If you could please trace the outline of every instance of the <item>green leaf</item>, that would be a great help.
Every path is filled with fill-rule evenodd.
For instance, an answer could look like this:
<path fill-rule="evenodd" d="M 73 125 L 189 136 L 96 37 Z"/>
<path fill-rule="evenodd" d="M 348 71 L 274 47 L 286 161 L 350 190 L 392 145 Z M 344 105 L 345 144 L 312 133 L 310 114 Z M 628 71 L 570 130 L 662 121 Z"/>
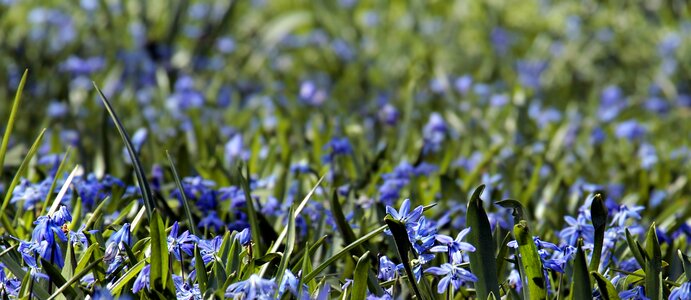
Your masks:
<path fill-rule="evenodd" d="M 249 170 L 247 167 L 239 166 L 238 168 L 238 172 L 241 182 L 241 186 L 245 196 L 247 213 L 250 225 L 252 240 L 256 246 L 256 250 L 252 252 L 253 258 L 256 258 L 258 253 L 264 253 L 266 246 L 261 238 L 261 230 L 259 224 L 257 214 L 254 205 L 254 201 L 251 195 L 249 183 L 247 178 L 249 178 Z M 245 170 L 246 174 L 243 174 L 243 169 Z"/>
<path fill-rule="evenodd" d="M 28 69 L 26 69 L 23 74 L 16 92 L 15 96 L 8 121 L 6 127 L 0 147 L 0 177 L 1 179 L 4 167 L 4 162 L 10 138 L 14 124 L 17 118 L 17 112 L 21 102 L 21 98 L 26 81 L 28 73 Z"/>
<path fill-rule="evenodd" d="M 583 247 L 583 243 L 582 239 L 579 239 L 574 264 L 574 269 L 572 278 L 572 282 L 570 292 L 570 299 L 576 300 L 581 299 L 588 299 L 592 298 L 592 286 L 590 279 L 588 268 L 584 252 L 582 248 Z"/>
<path fill-rule="evenodd" d="M 503 240 L 496 257 L 497 267 L 497 274 L 501 274 L 504 269 L 504 267 L 509 250 L 508 243 L 512 240 L 511 235 L 512 237 L 511 232 L 508 232 Z"/>
<path fill-rule="evenodd" d="M 199 284 L 199 290 L 203 293 L 207 290 L 208 284 L 208 278 L 207 273 L 198 245 L 195 245 L 194 253 L 195 255 L 195 266 L 197 283 Z"/>
<path fill-rule="evenodd" d="M 418 299 L 426 299 L 419 290 L 414 274 L 410 265 L 409 252 L 412 247 L 411 247 L 407 232 L 404 224 L 388 215 L 384 219 L 394 238 L 398 255 L 402 263 L 407 276 L 407 279 L 415 294 Z"/>
<path fill-rule="evenodd" d="M 645 274 L 646 274 L 645 285 L 646 296 L 652 299 L 662 299 L 663 295 L 662 282 L 662 258 L 661 251 L 656 231 L 657 230 L 654 222 L 650 227 L 646 237 L 646 249 L 647 257 L 649 258 L 644 266 Z"/>
<path fill-rule="evenodd" d="M 590 274 L 592 275 L 596 282 L 600 292 L 600 294 L 604 300 L 619 300 L 618 292 L 612 283 L 607 279 L 603 276 L 597 272 L 591 270 Z"/>
<path fill-rule="evenodd" d="M 184 211 L 187 218 L 189 228 L 193 235 L 200 236 L 197 231 L 197 227 L 194 221 L 191 210 L 189 206 L 189 202 L 178 174 L 173 160 L 168 151 L 166 149 L 166 155 L 169 162 L 174 179 L 177 187 L 181 194 L 181 200 Z"/>
<path fill-rule="evenodd" d="M 280 284 L 282 282 L 284 274 L 290 260 L 290 257 L 293 251 L 296 238 L 295 222 L 295 218 L 288 218 L 288 236 L 284 252 L 280 261 L 276 275 L 276 282 Z M 294 208 L 291 204 L 289 211 L 289 216 L 292 216 L 294 212 Z"/>
<path fill-rule="evenodd" d="M 642 253 L 641 252 L 641 248 L 639 243 L 633 237 L 630 233 L 628 229 L 625 229 L 625 234 L 628 246 L 628 247 L 632 253 L 637 262 L 640 266 L 645 266 L 645 260 Z"/>
<path fill-rule="evenodd" d="M 368 257 L 370 252 L 367 251 L 359 258 L 357 263 L 353 277 L 353 288 L 351 292 L 351 299 L 365 299 L 367 292 L 368 278 L 368 272 L 370 268 L 370 261 Z"/>
<path fill-rule="evenodd" d="M 608 211 L 605 205 L 604 195 L 600 192 L 595 194 L 595 195 L 591 205 L 591 217 L 594 229 L 594 247 L 589 269 L 592 271 L 598 271 L 603 245 L 604 238 L 607 222 Z"/>
<path fill-rule="evenodd" d="M 681 261 L 682 261 L 682 265 L 684 270 L 687 281 L 691 281 L 691 260 L 689 260 L 689 257 L 680 250 L 678 250 L 678 255 Z"/>
<path fill-rule="evenodd" d="M 24 278 L 29 277 L 29 281 L 33 281 L 30 278 L 29 273 L 24 270 L 21 266 L 21 259 L 19 262 L 9 255 L 7 255 L 11 252 L 16 251 L 15 246 L 13 246 L 0 253 L 0 260 L 11 273 L 17 278 Z M 42 300 L 46 299 L 50 296 L 49 294 L 42 285 L 34 285 L 32 293 L 38 298 Z M 29 285 L 22 282 L 22 288 Z M 14 257 L 19 257 L 19 252 L 18 254 Z"/>
<path fill-rule="evenodd" d="M 305 252 L 303 256 L 301 270 L 301 274 L 309 274 L 313 273 L 312 262 L 308 252 Z M 298 295 L 301 295 L 303 292 L 303 284 L 307 284 L 310 292 L 316 287 L 312 279 L 306 276 L 304 278 L 300 278 L 298 284 L 299 288 Z M 305 247 L 307 249 L 310 247 L 308 242 L 306 242 Z"/>
<path fill-rule="evenodd" d="M 522 220 L 514 226 L 514 235 L 518 244 L 518 251 L 519 255 L 518 260 L 524 285 L 523 291 L 525 299 L 546 299 L 547 294 L 546 289 L 546 283 L 543 274 L 543 269 L 541 260 L 529 229 L 527 221 Z"/>
<path fill-rule="evenodd" d="M 468 242 L 476 247 L 476 252 L 468 252 L 471 272 L 477 276 L 478 280 L 474 285 L 476 289 L 476 294 L 479 299 L 484 299 L 488 298 L 489 294 L 499 295 L 499 290 L 497 272 L 497 263 L 495 255 L 495 244 L 492 235 L 491 227 L 480 196 L 486 185 L 480 185 L 473 193 L 467 206 L 466 217 L 466 228 L 470 228 L 467 239 Z"/>
<path fill-rule="evenodd" d="M 60 270 L 51 263 L 45 259 L 41 258 L 41 265 L 46 274 L 48 275 L 51 282 L 57 286 L 63 286 L 67 282 L 65 278 L 61 274 Z M 75 299 L 77 296 L 77 292 L 72 287 L 68 285 L 62 292 L 67 299 Z"/>
<path fill-rule="evenodd" d="M 5 192 L 5 197 L 3 201 L 2 206 L 0 206 L 0 216 L 3 220 L 3 226 L 6 232 L 15 237 L 20 237 L 14 229 L 14 226 L 6 226 L 6 224 L 11 224 L 7 218 L 5 212 L 8 212 L 7 207 L 11 200 L 14 189 L 19 182 L 21 177 L 24 173 L 28 167 L 31 160 L 38 150 L 45 133 L 47 129 L 43 128 L 37 137 L 20 165 L 20 166 L 10 184 Z"/>
<path fill-rule="evenodd" d="M 166 290 L 168 286 L 168 281 L 171 276 L 169 266 L 169 254 L 167 246 L 167 236 L 163 222 L 157 210 L 155 210 L 151 218 L 150 230 L 151 244 L 151 255 L 150 259 L 151 263 L 150 274 L 150 282 L 152 290 L 162 291 Z"/>
<path fill-rule="evenodd" d="M 145 260 L 141 260 L 117 280 L 110 289 L 111 294 L 115 295 L 119 295 L 124 287 L 132 280 L 136 277 L 145 266 L 146 262 Z"/>
<path fill-rule="evenodd" d="M 66 167 L 66 162 L 68 158 L 72 148 L 68 146 L 68 147 L 55 173 L 55 175 L 49 188 L 44 202 L 46 205 L 43 205 L 41 215 L 44 215 L 46 207 L 48 203 L 51 203 L 51 199 L 59 178 L 61 177 L 64 172 L 64 168 Z"/>
<path fill-rule="evenodd" d="M 126 147 L 134 168 L 135 173 L 145 206 L 149 217 L 152 216 L 155 205 L 154 199 L 143 167 L 129 136 L 106 97 L 98 87 L 95 82 L 93 84 L 100 97 L 106 109 L 117 129 Z"/>

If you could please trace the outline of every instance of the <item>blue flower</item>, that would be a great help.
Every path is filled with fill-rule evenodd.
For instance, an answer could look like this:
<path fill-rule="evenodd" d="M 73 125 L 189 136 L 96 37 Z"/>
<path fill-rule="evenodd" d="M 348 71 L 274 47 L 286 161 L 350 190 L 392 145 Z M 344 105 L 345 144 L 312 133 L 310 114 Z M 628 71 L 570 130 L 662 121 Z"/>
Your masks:
<path fill-rule="evenodd" d="M 235 238 L 239 241 L 242 246 L 246 246 L 250 244 L 251 240 L 251 233 L 249 228 L 245 228 L 237 234 Z"/>
<path fill-rule="evenodd" d="M 475 275 L 457 265 L 453 265 L 448 263 L 444 263 L 439 267 L 431 267 L 425 270 L 425 273 L 428 273 L 439 276 L 445 276 L 438 282 L 437 292 L 440 294 L 444 293 L 448 288 L 449 284 L 453 284 L 454 290 L 458 290 L 466 281 L 475 282 L 479 279 Z"/>
<path fill-rule="evenodd" d="M 682 285 L 671 292 L 668 299 L 671 300 L 678 300 L 691 299 L 691 281 L 688 281 L 682 284 Z"/>
<path fill-rule="evenodd" d="M 592 224 L 588 224 L 587 221 L 588 221 L 583 214 L 580 214 L 576 220 L 570 216 L 563 217 L 569 226 L 563 229 L 559 234 L 560 238 L 564 241 L 569 245 L 575 245 L 578 238 L 582 237 L 588 242 L 592 242 L 594 237 L 594 228 Z"/>
<path fill-rule="evenodd" d="M 381 256 L 379 259 L 379 266 L 378 279 L 382 280 L 383 281 L 388 281 L 394 279 L 396 274 L 397 270 L 396 264 L 391 261 L 387 256 Z"/>
<path fill-rule="evenodd" d="M 474 246 L 466 242 L 463 242 L 462 239 L 470 232 L 471 228 L 469 227 L 462 230 L 457 236 L 455 240 L 449 236 L 440 234 L 436 235 L 436 240 L 440 242 L 442 245 L 432 247 L 430 250 L 432 252 L 444 252 L 448 253 L 450 259 L 453 264 L 459 264 L 463 262 L 463 254 L 461 251 L 473 252 L 477 249 Z"/>
<path fill-rule="evenodd" d="M 423 210 L 423 206 L 419 206 L 414 209 L 410 211 L 410 199 L 405 199 L 401 205 L 400 209 L 398 211 L 391 206 L 387 206 L 386 209 L 387 214 L 391 216 L 395 219 L 405 224 L 407 229 L 408 228 L 415 226 L 420 218 L 422 214 Z"/>
<path fill-rule="evenodd" d="M 425 153 L 436 152 L 441 150 L 441 146 L 446 136 L 448 129 L 446 123 L 440 113 L 434 112 L 430 116 L 428 121 L 423 128 L 423 137 L 424 143 L 423 152 Z"/>
<path fill-rule="evenodd" d="M 132 290 L 133 293 L 137 293 L 142 289 L 143 289 L 145 286 L 147 290 L 150 290 L 150 269 L 151 265 L 146 265 L 140 272 L 134 282 Z"/>
<path fill-rule="evenodd" d="M 520 275 L 520 274 L 515 268 L 513 269 L 512 269 L 509 275 L 507 280 L 510 287 L 514 289 L 519 293 L 522 289 L 522 281 Z"/>
<path fill-rule="evenodd" d="M 182 259 L 181 253 L 183 252 L 190 256 L 193 256 L 194 245 L 198 242 L 198 238 L 196 236 L 192 235 L 187 230 L 178 236 L 179 226 L 177 220 L 173 225 L 169 234 L 167 238 L 167 244 L 169 252 L 173 254 L 178 261 L 181 261 Z"/>
<path fill-rule="evenodd" d="M 5 272 L 5 265 L 0 263 L 0 296 L 11 296 L 8 298 L 17 298 L 19 290 L 21 286 L 21 282 L 16 278 L 8 278 Z"/>
<path fill-rule="evenodd" d="M 329 163 L 333 161 L 336 156 L 349 155 L 353 153 L 353 150 L 348 138 L 333 138 L 324 146 L 325 150 L 329 150 L 329 153 L 325 155 L 322 159 L 324 162 Z"/>
<path fill-rule="evenodd" d="M 547 61 L 535 60 L 522 60 L 517 62 L 516 67 L 519 76 L 519 80 L 522 86 L 535 89 L 539 88 L 541 84 L 541 77 L 543 72 L 547 69 L 548 65 Z"/>
<path fill-rule="evenodd" d="M 273 299 L 275 291 L 277 287 L 275 282 L 272 280 L 264 279 L 255 274 L 253 274 L 246 280 L 234 283 L 228 286 L 225 293 L 225 297 L 245 299 Z"/>
<path fill-rule="evenodd" d="M 651 299 L 646 297 L 642 286 L 637 286 L 630 290 L 623 291 L 619 293 L 619 298 L 623 300 L 649 300 Z"/>
<path fill-rule="evenodd" d="M 290 291 L 292 295 L 299 299 L 304 300 L 309 299 L 309 294 L 307 285 L 303 283 L 302 292 L 301 297 L 298 297 L 299 290 L 299 278 L 294 275 L 289 269 L 286 269 L 281 283 L 279 287 L 278 298 L 282 298 L 286 291 Z"/>
<path fill-rule="evenodd" d="M 212 240 L 203 240 L 199 241 L 198 246 L 200 250 L 204 264 L 207 264 L 213 260 L 216 259 L 223 239 L 219 236 L 215 236 Z"/>
<path fill-rule="evenodd" d="M 626 205 L 621 205 L 616 213 L 612 216 L 612 220 L 609 226 L 615 226 L 622 227 L 626 224 L 626 220 L 631 219 L 641 220 L 640 212 L 646 208 L 643 206 L 634 206 L 630 208 Z"/>
<path fill-rule="evenodd" d="M 640 139 L 644 137 L 647 131 L 647 129 L 635 120 L 629 120 L 619 123 L 615 129 L 615 135 L 620 138 L 625 138 L 631 141 Z"/>

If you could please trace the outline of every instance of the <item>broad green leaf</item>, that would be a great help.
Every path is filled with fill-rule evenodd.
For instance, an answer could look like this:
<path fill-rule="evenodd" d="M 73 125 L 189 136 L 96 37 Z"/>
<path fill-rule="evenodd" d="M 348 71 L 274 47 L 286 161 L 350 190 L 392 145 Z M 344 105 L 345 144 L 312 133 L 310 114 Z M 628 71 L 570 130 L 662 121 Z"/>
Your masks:
<path fill-rule="evenodd" d="M 351 292 L 351 299 L 364 299 L 367 294 L 368 276 L 368 272 L 370 268 L 369 251 L 367 251 L 358 259 L 353 278 L 353 288 Z"/>
<path fill-rule="evenodd" d="M 570 299 L 574 300 L 583 299 L 588 299 L 592 298 L 592 285 L 590 281 L 590 276 L 584 252 L 582 248 L 583 247 L 583 243 L 582 239 L 579 239 L 577 247 L 577 251 L 575 257 L 574 264 L 574 268 L 570 292 Z"/>
<path fill-rule="evenodd" d="M 153 211 L 156 206 L 154 200 L 148 181 L 145 174 L 146 174 L 140 160 L 128 134 L 125 130 L 124 127 L 120 121 L 111 105 L 105 96 L 94 81 L 93 83 L 94 87 L 100 96 L 103 103 L 106 109 L 117 129 L 126 147 L 132 163 L 140 190 L 142 195 L 142 199 L 148 212 L 148 216 L 151 217 Z"/>
<path fill-rule="evenodd" d="M 45 259 L 41 258 L 41 266 L 45 272 L 49 277 L 50 281 L 57 286 L 63 286 L 67 281 L 62 275 L 59 269 L 51 263 Z M 74 299 L 77 297 L 77 293 L 72 286 L 67 285 L 63 292 L 64 296 L 68 299 Z"/>
<path fill-rule="evenodd" d="M 163 291 L 167 289 L 169 279 L 172 281 L 170 274 L 169 263 L 169 252 L 167 246 L 167 235 L 165 231 L 165 227 L 158 211 L 155 210 L 151 218 L 150 230 L 151 244 L 151 255 L 150 259 L 151 263 L 150 274 L 150 283 L 153 290 Z M 174 295 L 174 289 L 172 292 Z"/>
<path fill-rule="evenodd" d="M 489 220 L 483 206 L 483 201 L 479 198 L 486 186 L 480 185 L 473 193 L 467 205 L 466 218 L 466 228 L 471 228 L 467 238 L 467 242 L 476 247 L 476 251 L 472 252 L 468 252 L 471 272 L 478 277 L 478 281 L 474 285 L 478 299 L 485 299 L 492 293 L 499 296 L 499 290 L 497 272 L 497 263 L 495 255 L 496 251 Z"/>
<path fill-rule="evenodd" d="M 646 249 L 645 249 L 648 258 L 644 266 L 645 274 L 646 274 L 645 285 L 646 296 L 652 299 L 661 299 L 663 294 L 662 277 L 662 258 L 661 251 L 656 231 L 655 223 L 653 222 L 649 229 L 646 239 Z"/>
<path fill-rule="evenodd" d="M 412 249 L 408 236 L 405 225 L 399 221 L 394 219 L 389 214 L 384 219 L 393 236 L 398 254 L 407 276 L 407 280 L 412 288 L 418 300 L 419 299 L 427 299 L 421 292 L 417 285 L 410 263 L 409 253 Z"/>
<path fill-rule="evenodd" d="M 199 288 L 202 293 L 206 291 L 208 286 L 208 278 L 207 273 L 198 245 L 195 245 L 194 253 L 196 276 L 197 283 L 199 284 Z"/>
<path fill-rule="evenodd" d="M 188 222 L 188 226 L 192 234 L 196 236 L 200 236 L 197 231 L 197 227 L 194 221 L 191 210 L 189 206 L 189 202 L 178 174 L 173 160 L 168 151 L 166 149 L 166 155 L 170 165 L 172 174 L 175 181 L 177 187 L 180 192 L 182 205 Z"/>
<path fill-rule="evenodd" d="M 608 211 L 604 202 L 604 196 L 601 191 L 595 194 L 595 195 L 591 205 L 591 217 L 594 229 L 594 247 L 589 269 L 592 271 L 598 271 L 603 245 L 604 238 L 607 222 Z"/>
<path fill-rule="evenodd" d="M 595 280 L 599 289 L 601 297 L 605 300 L 619 300 L 618 292 L 610 280 L 607 279 L 603 276 L 597 272 L 591 271 L 590 273 Z"/>
<path fill-rule="evenodd" d="M 5 128 L 5 132 L 3 134 L 2 142 L 0 145 L 0 177 L 1 179 L 4 167 L 4 162 L 10 138 L 13 128 L 15 122 L 17 118 L 17 112 L 21 102 L 21 98 L 26 81 L 28 73 L 28 69 L 26 69 L 23 74 L 16 92 L 15 96 L 8 121 Z"/>
<path fill-rule="evenodd" d="M 546 299 L 547 294 L 546 289 L 546 283 L 543 274 L 543 269 L 541 260 L 531 234 L 527 221 L 522 220 L 514 226 L 514 235 L 518 244 L 518 251 L 519 255 L 518 260 L 521 270 L 522 279 L 524 283 L 523 291 L 525 299 Z"/>
<path fill-rule="evenodd" d="M 645 266 L 645 261 L 640 249 L 641 249 L 640 244 L 633 237 L 630 233 L 628 229 L 625 229 L 625 234 L 629 250 L 631 251 L 638 264 L 641 266 Z"/>

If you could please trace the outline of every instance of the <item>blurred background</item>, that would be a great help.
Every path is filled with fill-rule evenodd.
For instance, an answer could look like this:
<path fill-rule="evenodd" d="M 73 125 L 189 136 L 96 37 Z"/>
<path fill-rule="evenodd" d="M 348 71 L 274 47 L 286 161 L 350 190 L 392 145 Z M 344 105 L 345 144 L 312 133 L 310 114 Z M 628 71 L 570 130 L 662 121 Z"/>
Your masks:
<path fill-rule="evenodd" d="M 16 164 L 42 127 L 49 128 L 39 156 L 64 152 L 68 145 L 77 150 L 76 159 L 88 169 L 125 175 L 123 167 L 110 161 L 128 160 L 119 149 L 120 143 L 91 82 L 103 89 L 130 133 L 139 133 L 145 165 L 164 161 L 163 149 L 170 149 L 180 161 L 181 173 L 204 172 L 229 163 L 235 157 L 263 158 L 280 154 L 280 159 L 319 164 L 330 136 L 348 136 L 357 153 L 373 156 L 374 149 L 386 146 L 404 159 L 420 162 L 424 146 L 439 119 L 447 127 L 453 156 L 426 159 L 439 163 L 467 159 L 498 145 L 538 153 L 548 151 L 551 162 L 608 159 L 590 147 L 606 140 L 616 145 L 616 157 L 646 157 L 638 145 L 623 144 L 614 137 L 649 142 L 655 151 L 688 156 L 691 98 L 691 9 L 687 1 L 506 1 L 502 0 L 422 1 L 172 1 L 83 0 L 77 1 L 28 1 L 4 0 L 0 3 L 0 120 L 6 120 L 23 70 L 30 69 L 19 120 L 11 140 L 8 164 Z M 289 148 L 310 150 L 289 153 Z"/>

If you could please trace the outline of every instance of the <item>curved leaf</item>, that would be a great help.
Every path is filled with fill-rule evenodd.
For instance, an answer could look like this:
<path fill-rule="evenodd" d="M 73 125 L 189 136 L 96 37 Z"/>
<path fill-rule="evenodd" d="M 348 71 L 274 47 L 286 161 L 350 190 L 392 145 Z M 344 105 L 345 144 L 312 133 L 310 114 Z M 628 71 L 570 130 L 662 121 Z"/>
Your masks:
<path fill-rule="evenodd" d="M 473 193 L 468 203 L 466 214 L 466 227 L 471 229 L 466 240 L 477 248 L 475 252 L 468 252 L 471 272 L 478 277 L 478 282 L 475 283 L 476 292 L 479 299 L 487 299 L 490 293 L 495 295 L 499 295 L 499 290 L 497 272 L 497 264 L 495 255 L 496 251 L 489 220 L 483 206 L 483 203 L 480 197 L 486 185 L 480 185 Z"/>

